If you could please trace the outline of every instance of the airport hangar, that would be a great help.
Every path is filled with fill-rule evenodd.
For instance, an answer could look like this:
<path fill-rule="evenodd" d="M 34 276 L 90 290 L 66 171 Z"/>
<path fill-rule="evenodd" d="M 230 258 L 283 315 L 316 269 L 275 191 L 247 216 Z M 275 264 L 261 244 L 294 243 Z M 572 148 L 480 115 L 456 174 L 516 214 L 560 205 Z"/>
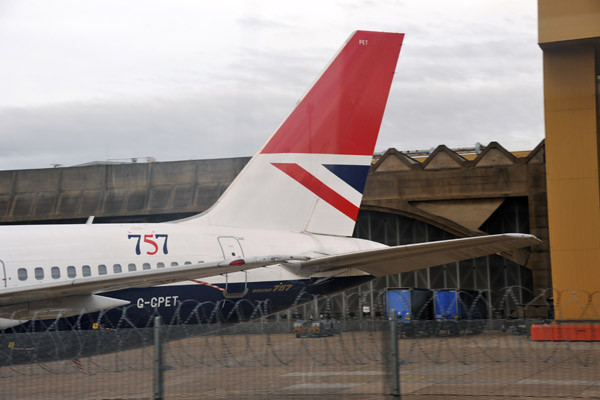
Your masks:
<path fill-rule="evenodd" d="M 383 242 L 391 245 L 486 233 L 517 232 L 532 233 L 544 241 L 532 249 L 528 259 L 510 260 L 495 256 L 436 267 L 423 271 L 378 279 L 369 285 L 368 296 L 362 296 L 360 287 L 348 309 L 360 309 L 361 304 L 373 304 L 373 291 L 386 286 L 451 287 L 491 290 L 491 301 L 507 315 L 516 309 L 516 303 L 525 303 L 552 286 L 551 294 L 545 293 L 540 299 L 555 296 L 556 320 L 597 320 L 600 303 L 600 2 L 593 0 L 538 0 L 538 41 L 543 53 L 546 139 L 527 155 L 510 153 L 496 143 L 491 143 L 474 159 L 441 145 L 424 160 L 390 149 L 375 161 L 370 172 L 355 235 Z M 84 222 L 90 215 L 98 216 L 98 222 L 163 221 L 197 213 L 209 208 L 249 159 L 234 159 L 88 166 L 24 171 L 0 171 L 0 223 Z M 577 149 L 577 156 L 565 157 L 564 149 Z"/>
<path fill-rule="evenodd" d="M 335 296 L 321 310 L 331 307 L 331 313 L 344 318 L 350 315 L 362 317 L 364 310 L 373 310 L 372 318 L 381 313 L 378 297 L 386 287 L 448 288 L 471 289 L 491 292 L 489 311 L 498 317 L 515 316 L 518 308 L 542 294 L 535 303 L 542 315 L 546 315 L 546 299 L 552 296 L 548 233 L 544 141 L 531 151 L 512 153 L 493 141 L 487 146 L 452 150 L 441 144 L 433 151 L 405 153 L 392 148 L 373 158 L 354 235 L 391 245 L 509 232 L 531 233 L 542 239 L 544 243 L 509 259 L 495 255 L 377 279 L 363 286 Z M 85 223 L 89 216 L 95 216 L 94 223 L 123 222 L 158 222 L 178 219 L 199 213 L 210 208 L 250 158 L 224 159 L 160 162 L 144 159 L 70 167 L 26 170 L 0 171 L 0 224 Z"/>

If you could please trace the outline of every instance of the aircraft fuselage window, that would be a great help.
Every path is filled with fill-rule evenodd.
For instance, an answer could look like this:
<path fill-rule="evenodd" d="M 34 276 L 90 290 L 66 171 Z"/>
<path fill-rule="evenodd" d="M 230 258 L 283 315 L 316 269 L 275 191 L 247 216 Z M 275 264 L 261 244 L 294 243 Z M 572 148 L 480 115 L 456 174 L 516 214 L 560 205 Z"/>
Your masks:
<path fill-rule="evenodd" d="M 129 264 L 128 265 L 128 271 L 132 272 L 135 271 L 136 271 L 136 264 L 131 263 Z"/>
<path fill-rule="evenodd" d="M 171 267 L 175 267 L 179 265 L 178 264 L 177 262 L 172 262 L 171 265 Z"/>
<path fill-rule="evenodd" d="M 44 278 L 44 271 L 42 268 L 38 267 L 37 266 L 34 270 L 35 279 L 39 280 L 43 280 Z"/>
<path fill-rule="evenodd" d="M 54 279 L 59 279 L 60 277 L 60 268 L 56 266 L 52 266 L 54 267 L 51 267 L 51 277 Z"/>
<path fill-rule="evenodd" d="M 113 267 L 113 272 L 116 273 L 120 273 L 122 272 L 122 268 L 120 264 L 114 264 Z"/>
<path fill-rule="evenodd" d="M 142 268 L 143 266 L 143 270 L 146 270 L 151 269 L 151 265 L 148 263 L 143 263 Z"/>
<path fill-rule="evenodd" d="M 74 266 L 68 266 L 67 269 L 67 276 L 70 278 L 75 278 L 76 276 L 76 271 Z"/>
<path fill-rule="evenodd" d="M 158 264 L 157 262 L 157 268 L 165 268 L 165 264 L 163 262 L 159 262 Z"/>
<path fill-rule="evenodd" d="M 107 269 L 106 265 L 102 264 L 101 264 L 99 265 L 98 266 L 98 274 L 101 275 L 106 275 L 107 273 Z"/>
<path fill-rule="evenodd" d="M 82 267 L 82 275 L 85 277 L 91 276 L 91 269 L 89 265 L 85 265 L 83 266 Z"/>
<path fill-rule="evenodd" d="M 20 281 L 24 281 L 27 280 L 28 274 L 27 275 L 27 270 L 24 268 L 19 268 L 17 272 L 18 272 L 18 278 Z"/>
<path fill-rule="evenodd" d="M 189 261 L 187 261 L 183 264 L 186 265 L 190 265 L 193 264 Z"/>

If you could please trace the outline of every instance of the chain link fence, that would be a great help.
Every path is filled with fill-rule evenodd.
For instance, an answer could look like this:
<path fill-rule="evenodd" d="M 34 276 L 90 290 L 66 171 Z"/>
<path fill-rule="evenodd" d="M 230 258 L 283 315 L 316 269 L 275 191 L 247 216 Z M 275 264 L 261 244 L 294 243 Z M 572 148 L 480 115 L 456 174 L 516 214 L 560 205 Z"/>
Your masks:
<path fill-rule="evenodd" d="M 531 324 L 548 324 L 553 300 L 578 302 L 587 296 L 583 309 L 588 314 L 597 294 L 544 291 L 525 304 L 519 303 L 514 289 L 508 288 L 500 303 L 511 306 L 507 319 L 473 319 L 468 314 L 477 307 L 464 300 L 465 313 L 456 319 L 422 319 L 425 307 L 409 319 L 385 320 L 385 292 L 367 293 L 365 299 L 375 298 L 376 306 L 366 315 L 330 320 L 298 320 L 286 318 L 299 310 L 277 316 L 264 316 L 242 323 L 168 324 L 155 328 L 156 314 L 152 314 L 142 328 L 133 326 L 124 308 L 120 326 L 83 329 L 73 320 L 68 324 L 72 329 L 59 329 L 60 323 L 33 324 L 27 329 L 9 329 L 0 333 L 0 399 L 222 399 L 235 397 L 244 399 L 283 398 L 365 399 L 398 398 L 413 399 L 454 398 L 600 398 L 600 341 L 533 341 L 529 336 Z M 315 316 L 335 314 L 331 299 L 316 300 L 305 307 Z M 157 359 L 155 340 L 158 332 L 162 349 Z M 476 295 L 482 302 L 489 297 Z M 100 313 L 92 318 L 102 321 Z M 82 315 L 78 321 L 93 317 Z"/>

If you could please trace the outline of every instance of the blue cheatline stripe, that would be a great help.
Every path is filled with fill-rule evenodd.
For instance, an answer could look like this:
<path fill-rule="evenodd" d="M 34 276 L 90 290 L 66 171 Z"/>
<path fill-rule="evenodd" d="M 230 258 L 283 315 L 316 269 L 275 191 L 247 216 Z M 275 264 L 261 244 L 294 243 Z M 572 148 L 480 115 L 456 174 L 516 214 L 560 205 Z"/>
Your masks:
<path fill-rule="evenodd" d="M 328 164 L 323 164 L 327 169 L 351 186 L 356 190 L 362 194 L 364 190 L 365 185 L 367 176 L 370 166 L 358 165 L 329 164 Z"/>

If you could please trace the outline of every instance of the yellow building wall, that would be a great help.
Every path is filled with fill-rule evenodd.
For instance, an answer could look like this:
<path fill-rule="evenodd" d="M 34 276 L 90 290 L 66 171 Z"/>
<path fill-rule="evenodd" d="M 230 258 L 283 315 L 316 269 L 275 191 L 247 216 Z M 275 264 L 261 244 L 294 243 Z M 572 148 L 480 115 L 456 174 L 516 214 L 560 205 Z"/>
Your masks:
<path fill-rule="evenodd" d="M 546 160 L 551 259 L 553 284 L 555 292 L 555 313 L 558 320 L 590 320 L 599 318 L 593 306 L 595 292 L 600 291 L 600 188 L 598 142 L 595 50 L 593 46 L 581 45 L 544 48 L 544 76 L 546 131 Z M 566 156 L 565 150 L 576 152 L 575 157 Z"/>
<path fill-rule="evenodd" d="M 538 0 L 538 16 L 539 44 L 596 37 L 600 37 L 600 24 L 598 20 L 600 13 L 600 1 L 596 0 Z"/>

